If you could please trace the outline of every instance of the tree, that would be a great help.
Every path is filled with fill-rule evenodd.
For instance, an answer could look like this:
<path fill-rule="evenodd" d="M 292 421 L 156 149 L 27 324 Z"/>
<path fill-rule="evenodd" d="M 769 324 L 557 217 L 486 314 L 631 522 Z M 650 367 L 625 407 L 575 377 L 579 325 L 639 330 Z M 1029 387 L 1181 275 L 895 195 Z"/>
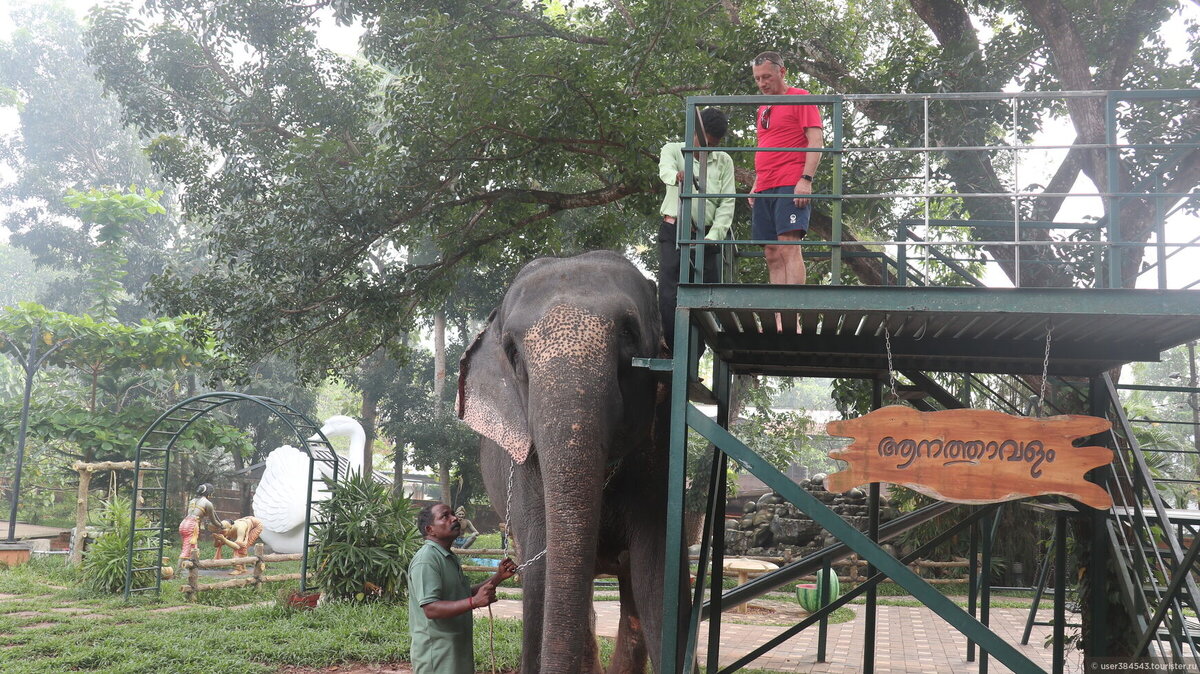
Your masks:
<path fill-rule="evenodd" d="M 28 295 L 16 299 L 42 302 L 56 309 L 80 313 L 88 308 L 90 272 L 99 248 L 104 246 L 94 230 L 105 226 L 94 221 L 79 223 L 72 208 L 61 197 L 71 189 L 84 190 L 93 185 L 137 185 L 156 190 L 165 189 L 153 173 L 135 130 L 122 125 L 118 102 L 102 96 L 102 89 L 88 64 L 82 41 L 82 29 L 70 8 L 61 3 L 41 2 L 11 12 L 17 28 L 7 42 L 0 42 L 0 92 L 6 92 L 0 104 L 16 108 L 20 119 L 19 133 L 0 138 L 0 160 L 12 173 L 12 179 L 0 186 L 0 201 L 14 206 L 0 217 L 0 223 L 11 232 L 11 244 L 29 251 L 47 278 L 36 296 Z M 151 275 L 160 271 L 180 234 L 170 215 L 162 211 L 128 223 L 120 247 L 124 275 L 117 281 L 128 296 L 137 297 Z M 141 304 L 125 303 L 117 316 L 122 320 L 136 320 L 149 315 Z"/>
<path fill-rule="evenodd" d="M 166 371 L 194 369 L 220 356 L 210 340 L 197 346 L 193 318 L 145 320 L 133 326 L 97 321 L 88 317 L 50 311 L 37 304 L 23 303 L 0 311 L 0 351 L 19 360 L 36 334 L 44 351 L 59 343 L 63 344 L 42 366 L 71 373 L 71 380 L 56 380 L 60 388 L 37 397 L 30 420 L 29 435 L 69 458 L 90 462 L 100 460 L 119 461 L 133 459 L 132 453 L 145 429 L 161 414 L 163 403 L 174 396 L 174 380 L 163 376 Z M 241 434 L 214 423 L 200 423 L 176 445 L 181 451 L 196 451 L 206 447 L 245 448 Z M 14 446 L 21 400 L 14 398 L 0 402 L 0 449 Z"/>
<path fill-rule="evenodd" d="M 1022 89 L 1189 86 L 1197 64 L 1167 64 L 1159 28 L 1172 14 L 1175 2 L 1106 3 L 1101 10 L 1075 8 L 1076 0 L 963 4 L 914 0 L 907 4 L 816 7 L 783 3 L 634 2 L 600 6 L 472 0 L 440 3 L 364 0 L 322 3 L 276 0 L 216 6 L 196 0 L 166 0 L 143 22 L 120 6 L 95 10 L 88 38 L 98 72 L 131 121 L 151 136 L 154 166 L 188 186 L 188 212 L 211 225 L 212 261 L 192 278 L 172 270 L 155 284 L 154 297 L 166 307 L 210 312 L 240 354 L 296 347 L 315 368 L 332 332 L 353 336 L 339 343 L 345 358 L 359 358 L 383 345 L 421 309 L 441 306 L 465 268 L 507 272 L 532 255 L 649 241 L 654 202 L 654 150 L 681 131 L 682 96 L 693 93 L 745 93 L 752 90 L 744 61 L 758 49 L 780 47 L 814 92 L 997 91 L 1014 81 Z M 965 103 L 940 106 L 934 117 L 934 144 L 984 144 L 1000 129 L 1001 105 Z M 341 60 L 319 48 L 313 36 L 315 7 L 329 7 L 340 21 L 361 20 L 368 64 Z M 910 146 L 922 137 L 907 106 L 865 106 L 846 132 Z M 1002 191 L 1001 172 L 989 157 L 939 161 L 936 185 L 971 191 Z M 1200 173 L 1200 150 L 1122 166 L 1124 186 L 1158 169 L 1172 192 L 1187 192 Z M 875 157 L 848 164 L 845 176 L 860 193 L 913 173 L 911 159 Z M 1194 111 L 1141 114 L 1129 137 L 1178 138 Z M 1072 152 L 1043 190 L 1064 191 L 1081 172 L 1106 187 L 1093 152 Z M 869 204 L 847 209 L 848 230 L 869 236 L 901 215 Z M 1072 102 L 1068 107 L 1080 144 L 1094 142 L 1100 121 L 1094 104 Z M 1035 284 L 1065 285 L 1074 282 L 1053 266 L 1027 258 L 1023 278 Z M 1122 218 L 1124 241 L 1146 241 L 1147 211 L 1130 201 Z M 954 208 L 975 218 L 991 218 L 1008 200 L 970 199 Z M 1027 201 L 1038 218 L 1050 219 L 1063 200 L 1049 197 Z M 1030 137 L 1053 106 L 1033 106 L 1021 136 Z M 736 120 L 730 142 L 744 142 L 747 119 Z M 1010 251 L 991 250 L 1015 274 Z M 829 219 L 821 215 L 813 229 L 827 235 Z M 1141 255 L 1127 255 L 1126 282 Z M 270 337 L 250 339 L 250 324 Z"/>

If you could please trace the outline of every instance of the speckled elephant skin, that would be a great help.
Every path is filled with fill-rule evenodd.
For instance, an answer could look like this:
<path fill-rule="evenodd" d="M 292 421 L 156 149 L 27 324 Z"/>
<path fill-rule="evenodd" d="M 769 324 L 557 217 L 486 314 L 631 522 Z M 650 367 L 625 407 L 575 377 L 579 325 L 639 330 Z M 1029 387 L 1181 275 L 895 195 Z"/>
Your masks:
<path fill-rule="evenodd" d="M 666 432 L 656 423 L 656 384 L 649 370 L 631 366 L 634 357 L 658 357 L 662 344 L 654 284 L 624 258 L 612 252 L 594 252 L 571 258 L 534 260 L 520 272 L 485 328 L 465 354 L 460 367 L 459 416 L 482 436 L 481 463 L 489 497 L 501 518 L 508 521 L 524 559 L 546 548 L 546 555 L 522 571 L 524 632 L 521 671 L 525 674 L 601 671 L 593 626 L 592 579 L 600 573 L 615 574 L 619 578 L 622 614 L 617 647 L 609 672 L 643 672 L 648 657 L 657 663 L 661 630 L 666 512 Z"/>

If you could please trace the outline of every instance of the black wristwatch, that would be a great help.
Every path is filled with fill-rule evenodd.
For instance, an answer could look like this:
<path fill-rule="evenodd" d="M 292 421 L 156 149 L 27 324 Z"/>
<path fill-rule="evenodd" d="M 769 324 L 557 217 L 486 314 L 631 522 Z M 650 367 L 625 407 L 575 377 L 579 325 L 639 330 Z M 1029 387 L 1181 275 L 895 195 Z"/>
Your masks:
<path fill-rule="evenodd" d="M 814 179 L 812 175 L 807 174 L 803 174 L 802 176 L 801 174 L 801 179 L 803 179 L 811 183 Z"/>

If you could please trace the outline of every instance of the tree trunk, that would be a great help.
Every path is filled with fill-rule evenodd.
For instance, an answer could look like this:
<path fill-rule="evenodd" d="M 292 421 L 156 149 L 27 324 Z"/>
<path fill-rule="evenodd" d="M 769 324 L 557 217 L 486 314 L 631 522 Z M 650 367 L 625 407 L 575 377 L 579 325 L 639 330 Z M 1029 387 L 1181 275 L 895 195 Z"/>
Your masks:
<path fill-rule="evenodd" d="M 362 423 L 365 433 L 365 440 L 362 457 L 362 464 L 368 474 L 373 468 L 373 446 L 376 435 L 376 426 L 378 414 L 378 396 L 376 392 L 364 389 L 361 412 Z"/>
<path fill-rule="evenodd" d="M 77 566 L 81 563 L 86 534 L 86 529 L 88 510 L 87 504 L 91 478 L 93 474 L 91 470 L 79 470 L 79 485 L 76 504 L 75 535 L 69 558 L 70 563 Z"/>
<path fill-rule="evenodd" d="M 434 317 L 434 372 L 433 389 L 435 412 L 439 423 L 444 413 L 443 397 L 445 389 L 446 369 L 445 334 L 445 311 L 438 311 Z M 448 461 L 441 461 L 439 465 L 439 480 L 442 487 L 442 501 L 453 509 L 454 505 L 450 485 L 450 466 Z"/>
<path fill-rule="evenodd" d="M 393 494 L 397 496 L 403 496 L 404 478 L 404 441 L 397 437 L 394 453 L 393 463 L 394 475 Z"/>
<path fill-rule="evenodd" d="M 439 479 L 442 489 L 442 496 L 441 501 L 451 508 L 454 507 L 450 481 L 450 466 L 448 462 L 441 462 L 439 465 Z"/>

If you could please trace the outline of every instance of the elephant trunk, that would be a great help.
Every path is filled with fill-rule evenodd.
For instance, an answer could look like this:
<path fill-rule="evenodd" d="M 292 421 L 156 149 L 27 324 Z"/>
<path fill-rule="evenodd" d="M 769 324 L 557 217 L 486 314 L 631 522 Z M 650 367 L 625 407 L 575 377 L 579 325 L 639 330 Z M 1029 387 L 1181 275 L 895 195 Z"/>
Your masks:
<path fill-rule="evenodd" d="M 620 422 L 621 392 L 615 376 L 608 369 L 617 366 L 612 327 L 602 318 L 577 309 L 566 308 L 573 320 L 565 323 L 560 315 L 552 320 L 553 329 L 544 333 L 536 327 L 526 333 L 526 353 L 529 358 L 531 429 L 541 468 L 544 489 L 547 551 L 541 669 L 547 672 L 587 672 L 599 669 L 591 626 L 592 584 L 595 570 L 601 512 L 601 497 L 612 437 Z"/>

